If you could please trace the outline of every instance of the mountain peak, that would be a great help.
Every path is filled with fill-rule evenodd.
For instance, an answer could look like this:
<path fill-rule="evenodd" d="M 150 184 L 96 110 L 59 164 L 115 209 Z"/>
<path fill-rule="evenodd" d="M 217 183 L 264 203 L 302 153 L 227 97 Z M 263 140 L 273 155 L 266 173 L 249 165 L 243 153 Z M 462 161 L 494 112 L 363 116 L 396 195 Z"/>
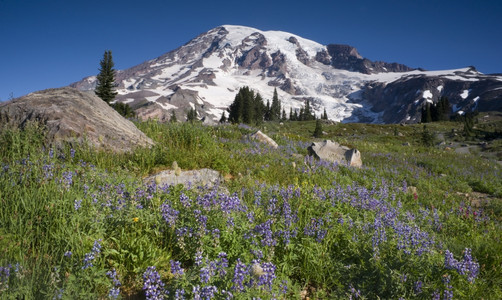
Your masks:
<path fill-rule="evenodd" d="M 141 117 L 153 117 L 166 120 L 173 111 L 177 112 L 180 121 L 189 109 L 196 108 L 200 118 L 218 120 L 232 102 L 239 88 L 248 86 L 261 94 L 264 99 L 270 99 L 276 87 L 285 110 L 300 109 L 308 99 L 318 115 L 326 108 L 329 118 L 338 121 L 393 122 L 417 120 L 416 114 L 420 111 L 414 106 L 399 106 L 400 113 L 391 114 L 392 119 L 384 118 L 384 108 L 378 103 L 388 103 L 388 95 L 383 90 L 389 83 L 400 82 L 400 86 L 410 78 L 443 76 L 432 84 L 418 80 L 414 86 L 406 87 L 413 92 L 394 89 L 394 99 L 406 98 L 414 104 L 421 91 L 438 91 L 438 96 L 444 90 L 438 86 L 451 78 L 473 82 L 478 73 L 464 74 L 464 70 L 454 70 L 441 73 L 416 70 L 397 63 L 375 62 L 365 58 L 353 46 L 336 44 L 324 45 L 285 31 L 265 31 L 250 27 L 234 25 L 222 25 L 197 36 L 184 45 L 157 58 L 126 70 L 117 72 L 116 80 L 118 95 L 117 100 L 131 105 Z M 94 89 L 96 77 L 90 77 L 71 85 L 83 90 Z"/>

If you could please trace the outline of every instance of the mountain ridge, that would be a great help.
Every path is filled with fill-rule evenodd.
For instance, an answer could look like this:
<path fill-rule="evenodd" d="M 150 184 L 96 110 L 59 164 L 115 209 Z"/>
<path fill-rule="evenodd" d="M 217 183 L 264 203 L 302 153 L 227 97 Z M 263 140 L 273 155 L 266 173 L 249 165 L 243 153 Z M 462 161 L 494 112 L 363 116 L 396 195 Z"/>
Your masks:
<path fill-rule="evenodd" d="M 277 87 L 284 109 L 298 109 L 309 99 L 318 115 L 326 108 L 329 118 L 336 121 L 382 123 L 419 122 L 420 106 L 445 94 L 453 98 L 449 100 L 458 110 L 485 107 L 502 109 L 501 99 L 502 95 L 502 75 L 485 75 L 472 68 L 437 71 L 427 71 L 412 68 L 398 63 L 374 62 L 361 56 L 356 48 L 348 45 L 335 44 L 323 45 L 291 33 L 280 31 L 263 31 L 250 27 L 231 25 L 222 25 L 199 35 L 185 44 L 156 58 L 125 70 L 118 71 L 116 77 L 118 95 L 117 100 L 131 105 L 142 119 L 151 118 L 167 120 L 173 110 L 179 119 L 183 119 L 186 112 L 193 107 L 197 110 L 200 118 L 216 121 L 231 103 L 240 87 L 247 86 L 262 94 L 265 99 L 271 99 L 273 90 Z M 93 90 L 96 80 L 92 75 L 71 85 L 81 90 Z"/>

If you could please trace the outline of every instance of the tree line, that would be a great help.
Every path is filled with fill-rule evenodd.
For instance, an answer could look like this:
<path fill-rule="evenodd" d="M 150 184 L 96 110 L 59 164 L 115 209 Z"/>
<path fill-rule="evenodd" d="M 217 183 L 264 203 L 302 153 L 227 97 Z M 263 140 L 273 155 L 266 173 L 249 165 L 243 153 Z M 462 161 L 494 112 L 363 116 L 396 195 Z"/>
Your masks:
<path fill-rule="evenodd" d="M 276 87 L 275 87 L 272 99 L 272 104 L 268 99 L 266 105 L 260 93 L 255 93 L 250 87 L 245 86 L 240 88 L 234 99 L 234 100 L 227 110 L 228 114 L 228 119 L 227 119 L 224 111 L 220 122 L 242 123 L 249 124 L 259 125 L 265 121 L 284 121 L 288 120 L 295 121 L 301 121 L 316 120 L 316 117 L 309 100 L 305 100 L 305 106 L 297 110 L 290 107 L 289 119 L 286 112 L 279 99 Z M 328 119 L 326 110 L 325 109 L 320 119 Z"/>

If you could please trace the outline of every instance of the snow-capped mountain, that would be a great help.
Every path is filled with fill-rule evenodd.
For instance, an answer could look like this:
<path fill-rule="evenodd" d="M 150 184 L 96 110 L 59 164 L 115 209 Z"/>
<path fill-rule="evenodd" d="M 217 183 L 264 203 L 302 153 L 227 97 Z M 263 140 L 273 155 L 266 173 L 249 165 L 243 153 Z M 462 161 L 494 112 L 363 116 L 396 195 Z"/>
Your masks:
<path fill-rule="evenodd" d="M 484 75 L 471 67 L 457 70 L 429 71 L 414 69 L 396 63 L 374 62 L 364 58 L 352 46 L 331 44 L 326 46 L 290 33 L 278 31 L 265 31 L 243 26 L 224 25 L 202 34 L 180 47 L 157 58 L 128 69 L 117 72 L 116 79 L 118 96 L 117 100 L 131 105 L 141 118 L 157 118 L 166 121 L 174 110 L 179 120 L 183 119 L 189 109 L 195 108 L 200 116 L 217 121 L 232 102 L 240 87 L 248 86 L 261 94 L 264 99 L 271 99 L 276 87 L 283 107 L 289 113 L 290 108 L 299 109 L 308 98 L 319 116 L 325 107 L 330 119 L 338 121 L 383 123 L 414 122 L 420 119 L 420 108 L 423 103 L 435 101 L 442 95 L 448 96 L 454 110 L 461 113 L 467 110 L 502 110 L 502 75 Z M 94 90 L 97 77 L 91 76 L 71 85 L 81 90 Z"/>

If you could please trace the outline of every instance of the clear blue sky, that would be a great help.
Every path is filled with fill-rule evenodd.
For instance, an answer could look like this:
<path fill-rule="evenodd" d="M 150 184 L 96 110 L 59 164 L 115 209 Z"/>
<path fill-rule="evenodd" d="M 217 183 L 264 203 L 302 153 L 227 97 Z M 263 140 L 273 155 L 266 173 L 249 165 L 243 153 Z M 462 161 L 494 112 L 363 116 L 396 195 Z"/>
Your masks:
<path fill-rule="evenodd" d="M 220 25 L 226 24 L 250 26 L 263 30 L 280 30 L 290 32 L 326 45 L 332 43 L 348 44 L 356 47 L 363 56 L 373 60 L 402 63 L 414 67 L 420 67 L 431 70 L 460 68 L 473 65 L 484 73 L 502 73 L 502 1 L 496 0 L 340 0 L 319 0 L 299 1 L 289 0 L 217 1 L 119 0 L 0 0 L 0 100 L 7 100 L 12 93 L 15 98 L 40 89 L 64 86 L 98 72 L 99 62 L 105 50 L 112 50 L 116 69 L 125 69 L 159 56 L 184 44 L 198 35 Z"/>

